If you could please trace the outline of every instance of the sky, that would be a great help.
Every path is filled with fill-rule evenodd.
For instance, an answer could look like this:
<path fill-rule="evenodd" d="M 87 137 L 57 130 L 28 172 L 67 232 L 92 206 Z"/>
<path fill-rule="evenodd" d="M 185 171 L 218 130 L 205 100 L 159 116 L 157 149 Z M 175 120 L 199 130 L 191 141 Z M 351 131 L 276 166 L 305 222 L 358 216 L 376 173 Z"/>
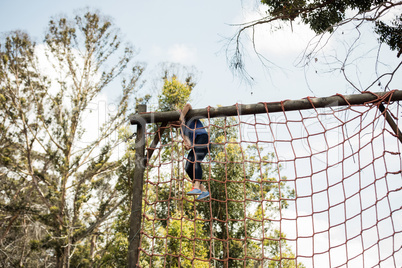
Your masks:
<path fill-rule="evenodd" d="M 0 0 L 0 34 L 18 29 L 28 32 L 37 43 L 41 43 L 49 20 L 52 16 L 65 15 L 72 17 L 75 10 L 90 7 L 112 18 L 116 26 L 120 28 L 125 40 L 134 45 L 140 51 L 136 59 L 147 64 L 145 76 L 149 82 L 153 80 L 161 62 L 172 62 L 194 67 L 197 71 L 197 85 L 192 94 L 192 104 L 194 108 L 203 108 L 209 106 L 257 103 L 303 98 L 309 96 L 328 96 L 338 93 L 347 94 L 356 93 L 345 81 L 339 71 L 331 72 L 333 66 L 323 64 L 335 61 L 326 54 L 317 54 L 315 60 L 306 68 L 295 67 L 298 57 L 314 34 L 305 26 L 293 25 L 293 33 L 288 26 L 272 34 L 267 27 L 256 29 L 257 49 L 274 64 L 264 67 L 252 51 L 251 42 L 244 40 L 245 53 L 247 57 L 246 70 L 254 79 L 251 83 L 233 74 L 226 59 L 232 55 L 225 53 L 229 38 L 234 37 L 237 27 L 232 25 L 242 23 L 259 17 L 263 11 L 258 5 L 259 1 L 253 0 L 190 1 L 180 0 L 123 1 L 87 0 L 56 1 Z M 341 56 L 345 54 L 344 44 L 336 41 L 336 35 L 328 43 L 322 52 L 335 52 Z M 360 70 L 367 63 L 351 62 L 351 66 L 360 65 L 359 69 L 351 69 L 354 76 L 356 72 L 361 76 L 359 83 L 366 80 L 365 75 L 372 75 L 373 71 Z M 369 50 L 377 44 L 370 28 L 367 32 L 368 39 L 358 46 Z M 156 97 L 158 89 L 149 83 L 144 86 L 139 95 L 151 94 Z M 386 52 L 386 59 L 395 62 L 395 53 Z M 108 94 L 119 92 L 117 87 L 109 90 Z M 393 83 L 400 86 L 402 78 Z M 381 91 L 381 88 L 373 88 L 372 91 Z"/>
<path fill-rule="evenodd" d="M 237 22 L 237 18 L 242 11 L 241 1 L 162 1 L 158 0 L 146 1 L 57 1 L 8 1 L 0 0 L 0 32 L 4 32 L 17 29 L 25 30 L 33 36 L 37 42 L 41 42 L 49 19 L 53 16 L 63 14 L 71 16 L 75 10 L 87 7 L 98 9 L 104 14 L 111 16 L 126 40 L 135 46 L 139 51 L 136 60 L 147 63 L 147 73 L 152 74 L 161 62 L 177 62 L 186 66 L 195 66 L 199 74 L 198 85 L 193 94 L 198 99 L 194 99 L 194 107 L 198 107 L 211 105 L 235 103 L 246 90 L 239 85 L 239 81 L 235 81 L 226 63 L 226 55 L 221 51 L 225 44 L 223 35 L 230 36 L 235 30 L 228 23 Z M 238 96 L 229 101 L 226 93 L 236 91 L 231 97 Z M 143 90 L 144 95 L 151 89 L 152 85 L 146 85 Z M 205 94 L 211 92 L 215 94 Z"/>

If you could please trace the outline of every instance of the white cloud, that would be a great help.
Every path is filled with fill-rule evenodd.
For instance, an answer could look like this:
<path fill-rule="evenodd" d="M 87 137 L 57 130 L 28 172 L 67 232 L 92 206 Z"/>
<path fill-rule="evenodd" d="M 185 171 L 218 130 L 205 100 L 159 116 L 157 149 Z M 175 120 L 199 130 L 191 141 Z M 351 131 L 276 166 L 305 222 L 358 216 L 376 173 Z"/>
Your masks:
<path fill-rule="evenodd" d="M 162 47 L 161 49 L 161 47 L 157 45 L 153 45 L 150 52 L 153 58 L 159 58 L 159 60 L 162 56 L 163 58 L 164 52 Z"/>
<path fill-rule="evenodd" d="M 281 55 L 287 55 L 291 53 L 299 53 L 307 46 L 309 41 L 315 36 L 314 32 L 307 26 L 303 24 L 299 24 L 296 22 L 291 23 L 277 22 L 266 24 L 262 24 L 255 27 L 254 31 L 248 31 L 248 38 L 254 39 L 257 51 L 264 54 L 267 53 L 273 53 Z M 264 5 L 260 5 L 257 10 L 254 7 L 253 11 L 244 14 L 242 20 L 246 22 L 250 22 L 259 20 L 265 16 L 265 9 Z"/>
<path fill-rule="evenodd" d="M 269 26 L 264 26 L 258 27 L 257 32 L 255 36 L 255 41 L 257 45 L 257 49 L 263 52 L 285 55 L 302 52 L 307 46 L 309 41 L 315 36 L 313 32 L 306 26 L 303 25 L 293 24 L 292 27 L 285 25 L 282 29 L 275 31 L 268 29 Z"/>
<path fill-rule="evenodd" d="M 197 57 L 197 48 L 193 46 L 185 44 L 175 44 L 169 48 L 168 51 L 169 60 L 173 62 L 178 62 L 184 64 L 192 64 L 196 63 Z"/>
<path fill-rule="evenodd" d="M 198 51 L 196 47 L 188 44 L 177 43 L 167 47 L 162 47 L 158 45 L 153 45 L 150 50 L 150 54 L 153 56 L 151 57 L 159 59 L 159 62 L 167 61 L 171 62 L 180 63 L 186 65 L 192 65 L 196 64 Z"/>

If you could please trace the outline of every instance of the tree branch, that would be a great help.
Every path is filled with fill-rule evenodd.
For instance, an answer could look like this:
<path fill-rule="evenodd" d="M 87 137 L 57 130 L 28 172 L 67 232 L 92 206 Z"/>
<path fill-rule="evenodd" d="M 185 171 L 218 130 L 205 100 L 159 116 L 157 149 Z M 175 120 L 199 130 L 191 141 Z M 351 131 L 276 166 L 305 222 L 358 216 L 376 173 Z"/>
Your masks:
<path fill-rule="evenodd" d="M 126 197 L 123 197 L 120 201 L 103 216 L 101 218 L 97 219 L 97 221 L 91 225 L 84 231 L 73 236 L 73 243 L 75 243 L 79 241 L 84 238 L 90 234 L 102 223 L 118 208 L 121 204 L 125 201 Z"/>

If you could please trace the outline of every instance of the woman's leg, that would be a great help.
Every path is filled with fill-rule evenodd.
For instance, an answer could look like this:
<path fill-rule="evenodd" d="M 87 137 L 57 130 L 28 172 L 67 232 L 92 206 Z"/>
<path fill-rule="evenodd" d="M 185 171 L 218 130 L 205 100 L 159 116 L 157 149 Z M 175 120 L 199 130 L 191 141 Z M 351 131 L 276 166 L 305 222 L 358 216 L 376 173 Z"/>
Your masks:
<path fill-rule="evenodd" d="M 194 151 L 195 150 L 191 150 L 188 155 L 187 160 L 185 166 L 185 170 L 188 175 L 192 181 L 193 186 L 192 187 L 191 191 L 186 194 L 190 195 L 198 195 L 202 194 L 203 188 L 203 186 L 201 189 L 200 181 L 195 179 L 196 154 Z"/>
<path fill-rule="evenodd" d="M 197 188 L 201 189 L 203 191 L 207 191 L 201 183 L 202 177 L 202 168 L 201 163 L 207 154 L 208 152 L 208 135 L 201 135 L 197 137 L 195 142 L 196 144 L 194 148 L 195 153 L 194 174 L 195 181 L 194 183 L 194 187 Z"/>
<path fill-rule="evenodd" d="M 189 154 L 188 154 L 185 166 L 185 170 L 191 180 L 194 181 L 194 168 L 195 156 L 193 148 L 192 150 L 190 150 Z"/>

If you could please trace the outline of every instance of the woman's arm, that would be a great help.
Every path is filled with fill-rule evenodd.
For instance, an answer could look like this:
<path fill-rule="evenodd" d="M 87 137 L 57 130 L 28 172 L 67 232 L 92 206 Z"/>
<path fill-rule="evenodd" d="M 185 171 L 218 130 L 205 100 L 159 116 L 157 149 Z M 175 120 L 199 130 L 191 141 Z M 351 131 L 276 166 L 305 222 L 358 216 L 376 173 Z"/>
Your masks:
<path fill-rule="evenodd" d="M 186 128 L 185 123 L 185 118 L 188 112 L 189 111 L 193 108 L 192 107 L 189 103 L 187 103 L 181 112 L 180 116 L 180 120 L 179 118 L 182 127 L 181 128 L 181 134 L 184 142 L 184 146 L 186 150 L 192 149 L 191 148 L 191 142 L 188 136 L 184 135 L 184 129 L 182 128 Z"/>
<path fill-rule="evenodd" d="M 193 108 L 192 107 L 188 102 L 184 107 L 182 111 L 181 112 L 180 119 L 179 119 L 182 124 L 185 124 L 185 118 L 188 112 L 189 111 Z"/>
<path fill-rule="evenodd" d="M 183 137 L 184 145 L 185 149 L 187 150 L 191 149 L 191 142 L 189 138 L 189 137 L 184 135 Z"/>

